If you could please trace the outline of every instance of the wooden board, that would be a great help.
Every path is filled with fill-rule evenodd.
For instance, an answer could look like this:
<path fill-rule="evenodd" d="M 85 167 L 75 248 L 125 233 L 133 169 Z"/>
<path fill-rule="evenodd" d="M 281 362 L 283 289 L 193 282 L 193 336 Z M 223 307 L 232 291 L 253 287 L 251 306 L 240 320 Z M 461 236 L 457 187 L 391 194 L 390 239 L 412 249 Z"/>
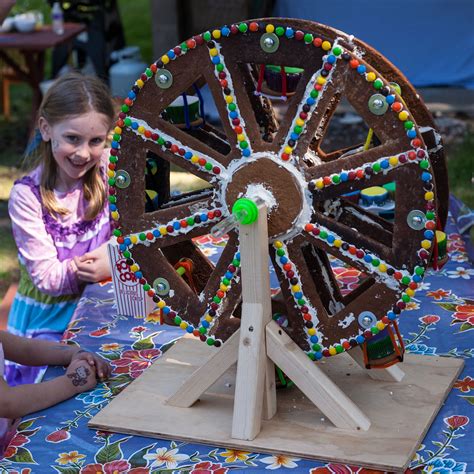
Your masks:
<path fill-rule="evenodd" d="M 190 408 L 171 407 L 164 402 L 216 350 L 195 339 L 182 338 L 168 351 L 89 422 L 90 428 L 161 438 L 203 443 L 248 451 L 288 454 L 294 456 L 368 467 L 388 471 L 404 471 L 409 463 L 465 363 L 459 359 L 431 356 L 407 355 L 402 367 L 406 374 L 401 382 L 388 382 L 371 379 L 355 362 L 343 357 L 334 357 L 317 363 L 333 381 L 370 417 L 371 425 L 369 431 L 348 431 L 334 427 L 297 388 L 283 389 L 277 391 L 278 412 L 272 419 L 262 421 L 261 433 L 252 441 L 231 439 L 235 375 L 235 365 L 230 369 Z"/>

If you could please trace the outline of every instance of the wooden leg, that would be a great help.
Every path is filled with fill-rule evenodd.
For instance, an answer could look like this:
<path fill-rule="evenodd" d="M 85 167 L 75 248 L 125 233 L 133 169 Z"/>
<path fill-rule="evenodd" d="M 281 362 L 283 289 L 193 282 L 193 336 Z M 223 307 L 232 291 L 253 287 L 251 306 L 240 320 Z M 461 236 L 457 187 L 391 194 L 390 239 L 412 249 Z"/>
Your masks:
<path fill-rule="evenodd" d="M 233 334 L 219 350 L 216 350 L 214 355 L 202 366 L 193 373 L 180 387 L 174 394 L 167 399 L 165 403 L 172 406 L 187 408 L 193 405 L 201 395 L 231 367 L 237 360 L 239 340 L 240 340 L 240 329 Z"/>
<path fill-rule="evenodd" d="M 366 416 L 317 365 L 309 359 L 306 355 L 278 325 L 275 321 L 271 321 L 266 327 L 267 341 L 267 354 L 291 379 L 297 386 L 321 411 L 336 427 L 351 430 L 368 430 L 370 426 L 370 421 Z"/>

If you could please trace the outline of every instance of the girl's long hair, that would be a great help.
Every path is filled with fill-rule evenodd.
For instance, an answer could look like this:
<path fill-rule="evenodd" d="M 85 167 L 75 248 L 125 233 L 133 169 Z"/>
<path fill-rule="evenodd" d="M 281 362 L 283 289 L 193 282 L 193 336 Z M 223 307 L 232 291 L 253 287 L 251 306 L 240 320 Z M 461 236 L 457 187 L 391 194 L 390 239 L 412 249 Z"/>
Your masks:
<path fill-rule="evenodd" d="M 106 85 L 98 78 L 91 76 L 85 76 L 78 73 L 69 73 L 59 78 L 49 89 L 45 95 L 38 111 L 38 117 L 44 117 L 49 125 L 53 126 L 67 119 L 79 116 L 92 111 L 102 114 L 109 119 L 109 128 L 111 128 L 115 113 L 113 103 Z M 60 206 L 55 198 L 54 189 L 58 173 L 58 167 L 52 153 L 51 142 L 42 141 L 34 155 L 27 159 L 31 169 L 41 165 L 40 191 L 43 204 L 52 216 L 69 214 L 69 210 Z M 84 175 L 83 182 L 84 196 L 88 203 L 85 215 L 85 220 L 92 220 L 100 213 L 106 203 L 106 188 L 100 170 L 100 161 Z"/>

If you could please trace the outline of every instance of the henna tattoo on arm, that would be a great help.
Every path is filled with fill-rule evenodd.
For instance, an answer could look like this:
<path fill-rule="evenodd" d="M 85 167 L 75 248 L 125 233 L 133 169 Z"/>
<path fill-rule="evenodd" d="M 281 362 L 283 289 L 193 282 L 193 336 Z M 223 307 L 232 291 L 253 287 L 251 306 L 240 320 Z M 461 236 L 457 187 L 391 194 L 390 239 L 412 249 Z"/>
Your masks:
<path fill-rule="evenodd" d="M 77 387 L 77 386 L 81 386 L 86 384 L 87 383 L 87 379 L 90 374 L 90 370 L 86 367 L 80 367 L 76 368 L 74 373 L 72 374 L 67 374 L 68 377 L 71 378 L 72 384 Z"/>

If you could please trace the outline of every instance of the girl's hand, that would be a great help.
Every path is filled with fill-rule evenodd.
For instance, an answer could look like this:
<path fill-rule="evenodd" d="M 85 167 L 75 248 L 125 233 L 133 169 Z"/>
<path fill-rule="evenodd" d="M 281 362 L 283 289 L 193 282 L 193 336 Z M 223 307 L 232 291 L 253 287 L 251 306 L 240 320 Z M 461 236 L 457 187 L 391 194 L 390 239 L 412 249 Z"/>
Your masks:
<path fill-rule="evenodd" d="M 108 362 L 101 358 L 96 354 L 83 349 L 78 350 L 72 357 L 71 362 L 77 360 L 82 360 L 87 362 L 91 367 L 95 368 L 96 373 L 98 378 L 102 381 L 108 379 L 111 373 L 111 368 Z"/>
<path fill-rule="evenodd" d="M 96 376 L 96 370 L 95 366 L 90 366 L 85 360 L 75 359 L 71 363 L 67 369 L 65 376 L 64 376 L 74 392 L 78 393 L 90 390 L 95 387 L 97 383 Z"/>
<path fill-rule="evenodd" d="M 102 281 L 111 277 L 111 274 L 109 260 L 107 252 L 107 243 L 104 243 L 99 247 L 79 257 L 74 257 L 74 263 L 77 269 L 76 273 L 79 279 L 84 282 L 97 282 Z"/>

